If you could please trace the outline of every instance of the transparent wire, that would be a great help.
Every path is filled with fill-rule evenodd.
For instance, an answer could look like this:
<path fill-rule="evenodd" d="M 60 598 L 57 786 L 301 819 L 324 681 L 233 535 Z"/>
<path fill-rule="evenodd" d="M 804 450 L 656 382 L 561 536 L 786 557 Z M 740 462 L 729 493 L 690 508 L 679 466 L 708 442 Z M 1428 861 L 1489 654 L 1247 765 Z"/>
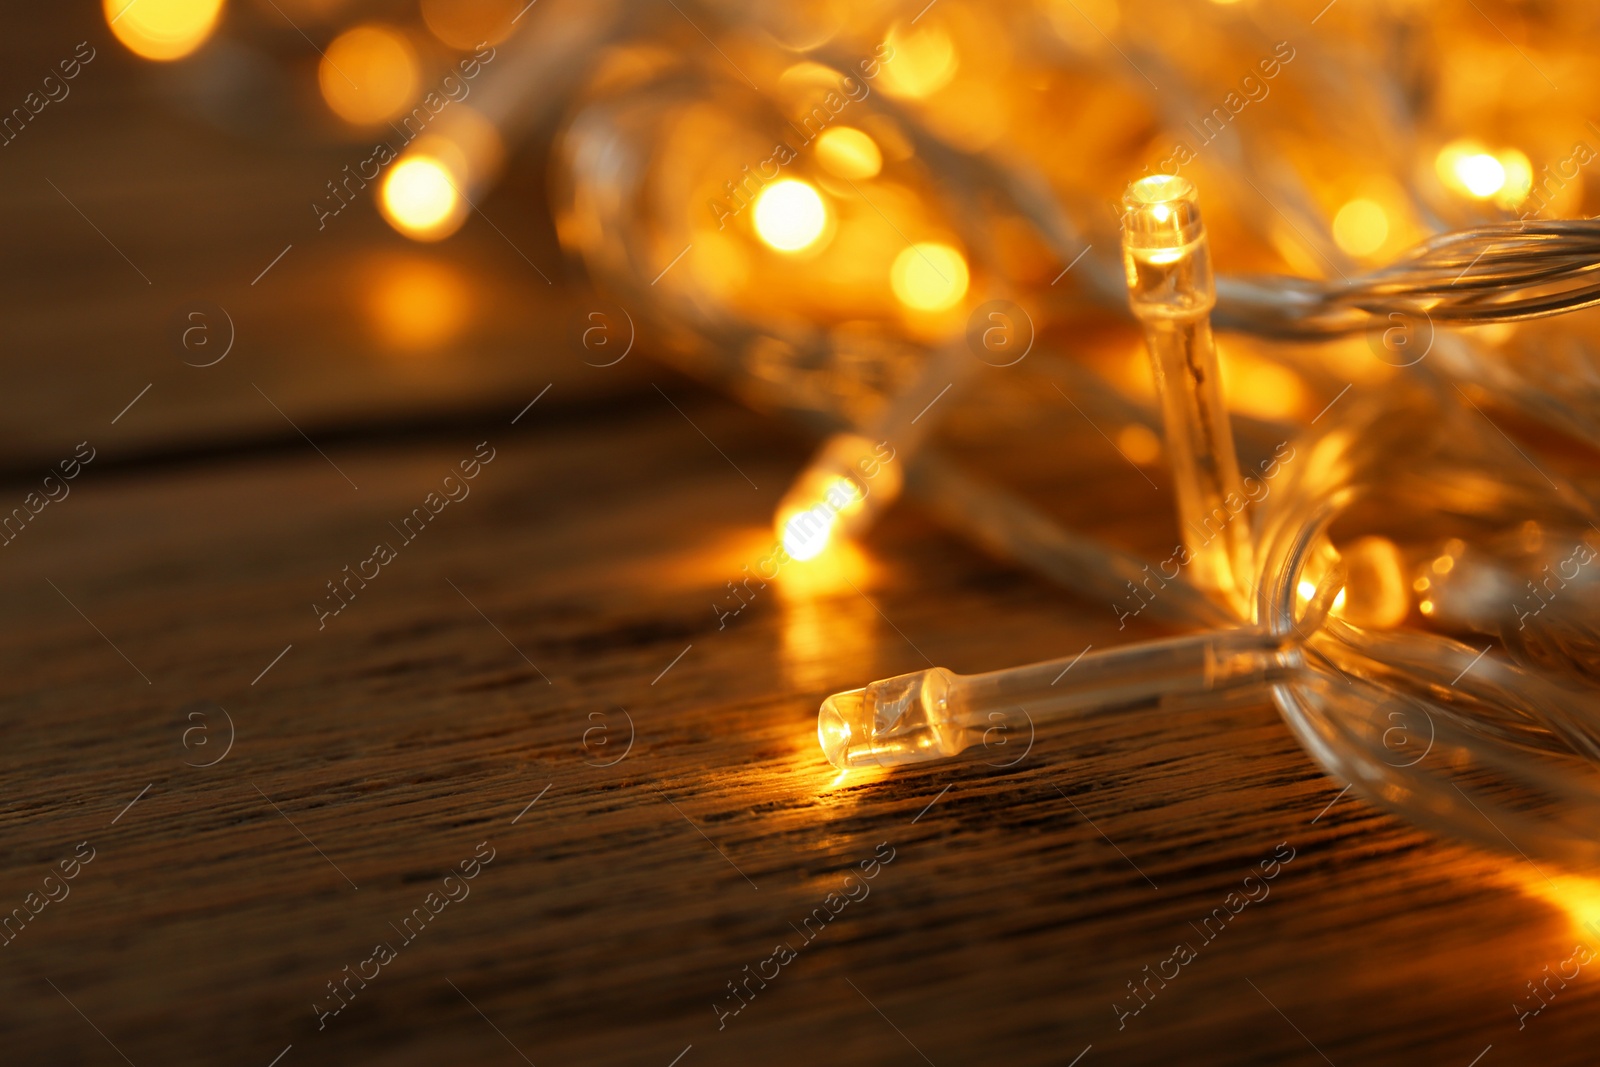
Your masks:
<path fill-rule="evenodd" d="M 1600 760 L 1600 693 L 1592 644 L 1555 661 L 1506 639 L 1525 619 L 1502 604 L 1493 620 L 1494 637 L 1475 646 L 1423 628 L 1415 616 L 1391 631 L 1364 628 L 1341 618 L 1337 605 L 1351 585 L 1329 531 L 1353 524 L 1429 544 L 1443 533 L 1468 534 L 1485 547 L 1510 544 L 1501 534 L 1536 524 L 1553 544 L 1582 535 L 1593 517 L 1580 500 L 1528 470 L 1508 447 L 1466 431 L 1460 406 L 1437 408 L 1428 395 L 1401 390 L 1398 395 L 1352 405 L 1322 432 L 1295 442 L 1300 461 L 1262 506 L 1256 624 L 970 676 L 933 668 L 828 697 L 818 716 L 819 741 L 827 758 L 840 768 L 899 765 L 946 757 L 987 742 L 994 728 L 1021 730 L 1059 719 L 1150 710 L 1200 712 L 1250 699 L 1271 698 L 1307 752 L 1329 772 L 1426 828 L 1502 850 L 1518 849 L 1583 865 L 1600 863 L 1600 842 L 1591 831 L 1600 812 L 1595 763 Z M 1498 491 L 1474 493 L 1478 478 L 1501 484 Z M 1519 558 L 1509 549 L 1500 550 L 1507 566 Z M 1450 572 L 1466 582 L 1465 565 Z"/>

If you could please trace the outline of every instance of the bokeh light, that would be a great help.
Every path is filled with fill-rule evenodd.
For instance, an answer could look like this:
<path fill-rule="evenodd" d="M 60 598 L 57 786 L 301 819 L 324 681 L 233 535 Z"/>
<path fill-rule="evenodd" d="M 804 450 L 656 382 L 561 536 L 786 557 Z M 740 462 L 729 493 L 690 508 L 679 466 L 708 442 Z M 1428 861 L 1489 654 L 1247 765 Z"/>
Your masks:
<path fill-rule="evenodd" d="M 1399 548 L 1393 541 L 1381 536 L 1365 536 L 1340 549 L 1347 576 L 1346 592 L 1350 594 L 1348 602 L 1341 601 L 1334 606 L 1343 617 L 1357 625 L 1373 629 L 1391 629 L 1403 623 L 1410 611 L 1411 594 L 1405 574 L 1405 564 Z"/>
<path fill-rule="evenodd" d="M 1436 160 L 1436 172 L 1447 188 L 1476 199 L 1489 199 L 1506 187 L 1508 175 L 1505 164 L 1478 142 L 1469 140 L 1458 140 L 1442 148 Z M 1529 179 L 1531 185 L 1531 167 L 1529 167 Z"/>
<path fill-rule="evenodd" d="M 401 32 L 381 25 L 369 24 L 347 30 L 328 45 L 318 70 L 319 85 L 325 102 L 339 117 L 352 124 L 369 125 L 388 121 L 406 110 L 418 93 L 419 79 L 418 61 L 415 51 Z"/>
<path fill-rule="evenodd" d="M 757 235 L 769 246 L 781 252 L 796 253 L 811 247 L 824 233 L 828 220 L 828 209 L 818 191 L 807 182 L 787 178 L 764 188 L 755 202 L 753 218 Z"/>
<path fill-rule="evenodd" d="M 401 233 L 418 240 L 437 240 L 456 232 L 465 216 L 465 209 L 448 166 L 439 160 L 428 156 L 414 156 L 397 162 L 383 183 L 380 205 L 385 218 Z"/>
<path fill-rule="evenodd" d="M 1232 411 L 1267 420 L 1289 420 L 1306 413 L 1308 398 L 1304 384 L 1295 371 L 1274 360 L 1256 354 L 1242 343 L 1218 344 L 1219 368 L 1227 406 Z"/>
<path fill-rule="evenodd" d="M 1503 165 L 1493 156 L 1486 153 L 1477 153 L 1464 157 L 1456 163 L 1455 173 L 1462 184 L 1472 195 L 1482 198 L 1488 197 L 1499 191 L 1505 183 L 1505 171 Z"/>
<path fill-rule="evenodd" d="M 776 523 L 783 548 L 795 560 L 803 561 L 815 559 L 828 547 L 834 526 L 838 523 L 838 514 L 825 504 L 819 504 L 808 510 L 798 510 L 780 513 Z"/>
<path fill-rule="evenodd" d="M 969 273 L 966 261 L 959 251 L 947 245 L 933 242 L 925 242 L 909 246 L 897 256 L 891 269 L 891 284 L 896 297 L 906 306 L 919 311 L 934 312 L 946 310 L 957 305 L 966 294 L 969 283 Z"/>
<path fill-rule="evenodd" d="M 1386 243 L 1390 232 L 1388 216 L 1380 204 L 1368 198 L 1356 198 L 1347 203 L 1336 213 L 1332 226 L 1333 237 L 1340 248 L 1348 254 L 1364 257 L 1373 254 Z"/>
<path fill-rule="evenodd" d="M 103 10 L 111 31 L 122 44 L 135 54 L 150 60 L 171 61 L 189 55 L 210 36 L 220 16 L 224 0 L 103 0 Z"/>
<path fill-rule="evenodd" d="M 886 35 L 886 42 L 893 50 L 893 60 L 882 65 L 880 79 L 886 94 L 915 100 L 926 97 L 949 85 L 959 65 L 958 49 L 949 34 L 937 25 L 927 23 L 907 33 L 896 26 Z"/>
<path fill-rule="evenodd" d="M 835 126 L 824 131 L 816 140 L 815 149 L 818 162 L 828 171 L 838 177 L 853 180 L 863 180 L 875 177 L 881 170 L 883 162 L 882 153 L 875 141 L 863 131 L 848 126 Z"/>
<path fill-rule="evenodd" d="M 1527 199 L 1532 189 L 1534 175 L 1531 161 L 1526 154 L 1516 149 L 1506 149 L 1497 157 L 1504 171 L 1504 181 L 1494 198 L 1499 206 L 1509 209 L 1517 206 Z"/>
<path fill-rule="evenodd" d="M 1139 423 L 1130 423 L 1119 431 L 1116 439 L 1117 447 L 1130 462 L 1140 466 L 1154 465 L 1160 458 L 1162 450 L 1160 440 L 1152 430 Z"/>
<path fill-rule="evenodd" d="M 364 278 L 364 305 L 373 331 L 389 350 L 402 353 L 419 353 L 436 350 L 457 338 L 471 315 L 472 290 L 459 268 L 452 264 L 417 254 L 388 257 Z"/>
<path fill-rule="evenodd" d="M 513 24 L 527 0 L 421 0 L 421 14 L 428 28 L 437 39 L 450 47 L 464 51 L 473 49 L 482 44 L 496 44 L 504 40 L 514 28 Z"/>

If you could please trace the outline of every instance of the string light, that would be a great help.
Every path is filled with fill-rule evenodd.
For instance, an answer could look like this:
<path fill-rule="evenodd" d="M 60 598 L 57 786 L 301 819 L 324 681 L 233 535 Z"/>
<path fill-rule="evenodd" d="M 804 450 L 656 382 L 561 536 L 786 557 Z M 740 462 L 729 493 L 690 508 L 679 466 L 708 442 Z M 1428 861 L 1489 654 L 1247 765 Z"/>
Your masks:
<path fill-rule="evenodd" d="M 860 536 L 905 483 L 950 523 L 1081 590 L 1110 574 L 1132 586 L 1140 562 L 1078 538 L 917 444 L 961 392 L 917 422 L 961 377 L 947 361 L 969 298 L 1017 297 L 1053 329 L 1107 305 L 1107 245 L 1078 232 L 1112 179 L 1140 170 L 1128 131 L 1175 125 L 1168 101 L 1218 102 L 1205 121 L 1232 127 L 1234 141 L 1205 152 L 1199 174 L 1260 185 L 1227 213 L 1219 232 L 1249 236 L 1311 278 L 1222 278 L 1217 322 L 1267 338 L 1355 336 L 1415 312 L 1446 332 L 1428 372 L 1494 386 L 1480 392 L 1572 433 L 1585 412 L 1559 380 L 1529 381 L 1529 367 L 1551 367 L 1580 384 L 1593 363 L 1581 336 L 1531 362 L 1492 351 L 1511 340 L 1511 323 L 1600 303 L 1600 226 L 1535 221 L 1444 233 L 1396 257 L 1426 229 L 1515 210 L 1551 214 L 1579 205 L 1586 183 L 1545 167 L 1535 196 L 1533 163 L 1521 150 L 1465 138 L 1416 159 L 1389 133 L 1462 128 L 1499 139 L 1454 72 L 1431 87 L 1350 78 L 1349 141 L 1331 120 L 1315 141 L 1289 135 L 1315 85 L 1350 73 L 1336 48 L 1304 61 L 1281 83 L 1253 55 L 1212 99 L 1234 45 L 1196 37 L 1193 9 L 1170 27 L 1139 25 L 1112 0 L 1042 3 L 1067 47 L 1034 48 L 1031 22 L 959 5 L 927 11 L 883 35 L 872 74 L 852 53 L 873 27 L 841 10 L 801 32 L 770 10 L 704 10 L 715 51 L 704 63 L 642 35 L 607 55 L 575 114 L 613 129 L 573 200 L 627 202 L 616 214 L 562 219 L 561 238 L 607 283 L 643 270 L 629 305 L 695 354 L 692 369 L 760 402 L 778 397 L 814 425 L 856 428 L 829 438 L 784 497 L 773 522 L 791 559 L 821 559 Z M 1304 652 L 1345 656 L 1353 693 L 1420 646 L 1436 689 L 1464 691 L 1508 668 L 1497 653 L 1476 666 L 1442 643 L 1407 645 L 1424 616 L 1435 632 L 1498 633 L 1514 654 L 1517 637 L 1462 611 L 1464 586 L 1505 577 L 1455 542 L 1400 543 L 1385 534 L 1312 547 L 1292 574 L 1231 504 L 1243 490 L 1224 406 L 1280 425 L 1317 417 L 1360 439 L 1322 404 L 1329 375 L 1364 386 L 1385 377 L 1338 366 L 1364 345 L 1328 345 L 1314 356 L 1263 346 L 1218 353 L 1209 333 L 1214 293 L 1207 240 L 1189 180 L 1162 176 L 1134 184 L 1124 200 L 1124 261 L 1131 307 L 1143 326 L 1163 405 L 1164 442 L 1115 401 L 1106 402 L 1118 449 L 1136 465 L 1169 459 L 1191 559 L 1156 607 L 1196 626 L 1227 622 L 1223 608 L 1189 596 L 1192 582 L 1209 590 L 1240 627 L 1075 663 L 1073 695 L 1041 694 L 1045 714 L 1091 707 L 1101 696 L 1179 706 L 1271 680 L 1286 717 L 1329 769 L 1386 798 L 1423 796 L 1428 819 L 1443 809 L 1425 776 L 1391 774 L 1372 760 L 1373 700 L 1323 693 Z M 396 230 L 423 241 L 453 233 L 498 170 L 501 145 L 537 127 L 518 98 L 558 100 L 606 36 L 596 31 L 574 48 L 550 34 L 511 37 L 521 51 L 388 168 L 377 203 Z M 826 754 L 840 766 L 881 765 L 953 753 L 993 729 L 994 700 L 1032 693 L 1044 676 L 1036 667 L 973 679 L 932 670 L 832 698 L 817 723 Z M 422 70 L 439 52 L 419 31 L 358 25 L 330 43 L 318 77 L 328 108 L 351 125 L 380 124 L 416 100 Z M 213 31 L 222 0 L 103 0 L 114 33 L 138 55 L 164 60 L 190 53 Z M 454 49 L 509 39 L 522 0 L 421 0 L 428 35 Z M 368 309 L 391 343 L 461 319 L 422 298 L 440 286 L 416 273 L 387 283 Z M 698 196 L 676 218 L 675 193 L 760 173 L 713 230 Z M 1308 455 L 1281 497 L 1306 504 L 1329 465 Z M 762 161 L 772 131 L 802 138 L 779 181 Z M 1278 595 L 1312 634 L 1288 635 L 1279 619 L 1247 620 Z M 1229 27 L 1266 22 L 1258 4 L 1229 11 Z M 891 442 L 899 457 L 868 476 L 861 465 Z M 634 113 L 614 104 L 633 93 L 659 95 Z M 1549 722 L 1519 704 L 1503 722 Z M 1419 420 L 1426 407 L 1400 404 L 1397 421 Z M 1546 150 L 1553 140 L 1535 128 L 1522 143 Z M 645 113 L 685 144 L 662 144 Z M 764 85 L 746 93 L 724 64 Z M 1187 63 L 1195 39 L 1216 63 Z M 1394 129 L 1361 129 L 1390 108 Z M 1387 265 L 1351 268 L 1334 252 Z M 1383 631 L 1381 647 L 1344 630 Z M 481 106 L 490 137 L 468 130 Z M 1277 582 L 1254 603 L 1240 591 Z M 1398 483 L 1386 470 L 1363 488 Z"/>

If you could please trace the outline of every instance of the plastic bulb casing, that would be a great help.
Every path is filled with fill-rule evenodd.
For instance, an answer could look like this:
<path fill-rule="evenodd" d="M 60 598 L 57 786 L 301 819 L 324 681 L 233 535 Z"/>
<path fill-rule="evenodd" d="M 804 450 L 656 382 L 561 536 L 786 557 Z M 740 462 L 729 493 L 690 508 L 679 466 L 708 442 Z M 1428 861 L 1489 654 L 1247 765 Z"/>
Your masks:
<path fill-rule="evenodd" d="M 1209 317 L 1216 299 L 1209 247 L 1193 183 L 1178 176 L 1154 175 L 1131 183 L 1123 199 L 1123 254 L 1130 305 L 1142 324 L 1162 405 L 1165 434 L 1175 478 L 1180 523 L 1189 557 L 1190 579 L 1228 606 L 1239 618 L 1250 619 L 1252 610 L 1248 593 L 1254 573 L 1253 550 L 1243 487 L 1221 387 L 1219 365 Z"/>
<path fill-rule="evenodd" d="M 1069 715 L 1153 707 L 1168 709 L 1215 706 L 1242 694 L 1262 695 L 1262 686 L 1288 675 L 1298 653 L 1264 631 L 1242 628 L 1154 642 L 965 677 L 938 667 L 875 682 L 864 688 L 835 694 L 823 702 L 818 717 L 818 739 L 826 759 L 841 770 L 896 766 L 947 758 L 1005 735 L 1020 736 L 1042 721 Z"/>

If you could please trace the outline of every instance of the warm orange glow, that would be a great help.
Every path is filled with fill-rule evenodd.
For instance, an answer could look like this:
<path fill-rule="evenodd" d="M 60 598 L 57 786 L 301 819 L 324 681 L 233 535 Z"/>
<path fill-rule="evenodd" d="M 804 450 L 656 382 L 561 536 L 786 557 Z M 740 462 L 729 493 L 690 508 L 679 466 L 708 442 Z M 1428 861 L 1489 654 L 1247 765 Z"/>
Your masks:
<path fill-rule="evenodd" d="M 883 160 L 882 153 L 874 140 L 861 130 L 844 126 L 835 126 L 826 130 L 816 139 L 815 150 L 818 161 L 825 169 L 837 176 L 853 180 L 863 180 L 873 178 L 881 171 Z"/>
<path fill-rule="evenodd" d="M 192 53 L 211 35 L 220 15 L 224 0 L 103 0 L 103 10 L 109 27 L 118 40 L 135 54 L 147 59 L 162 61 L 174 60 Z"/>
<path fill-rule="evenodd" d="M 1533 181 L 1533 172 L 1531 162 L 1525 153 L 1515 149 L 1506 149 L 1499 154 L 1498 159 L 1504 171 L 1504 183 L 1495 195 L 1495 201 L 1499 206 L 1509 209 L 1520 205 L 1528 196 L 1532 189 Z"/>
<path fill-rule="evenodd" d="M 1453 191 L 1478 199 L 1488 199 L 1501 192 L 1508 182 L 1507 168 L 1503 160 L 1492 154 L 1479 143 L 1471 140 L 1458 140 L 1443 148 L 1436 159 L 1436 171 L 1442 182 Z M 1531 188 L 1531 166 L 1527 166 L 1528 181 Z M 1526 157 L 1519 152 L 1515 154 L 1525 163 Z M 1513 165 L 1520 169 L 1520 163 L 1513 158 Z"/>
<path fill-rule="evenodd" d="M 1138 465 L 1143 466 L 1154 464 L 1161 456 L 1161 444 L 1159 438 L 1147 427 L 1138 423 L 1130 423 L 1119 431 L 1116 439 L 1117 447 L 1127 459 Z"/>
<path fill-rule="evenodd" d="M 1397 545 L 1386 537 L 1368 536 L 1352 542 L 1340 550 L 1347 577 L 1345 590 L 1351 594 L 1348 601 L 1336 600 L 1333 609 L 1354 624 L 1371 629 L 1387 629 L 1399 626 L 1409 614 L 1411 599 L 1407 586 L 1403 558 Z"/>
<path fill-rule="evenodd" d="M 764 188 L 755 201 L 753 215 L 756 232 L 763 242 L 780 252 L 797 253 L 813 246 L 825 232 L 829 219 L 827 205 L 816 189 L 807 182 L 786 178 Z"/>
<path fill-rule="evenodd" d="M 1102 48 L 1106 38 L 1099 35 L 1113 36 L 1121 21 L 1121 14 L 1117 0 L 1046 0 L 1046 12 L 1056 33 L 1071 46 L 1078 50 Z"/>
<path fill-rule="evenodd" d="M 818 557 L 831 542 L 833 530 L 839 521 L 838 513 L 826 504 L 820 502 L 810 508 L 801 508 L 779 512 L 774 523 L 784 549 L 795 561 L 806 561 Z"/>
<path fill-rule="evenodd" d="M 413 239 L 429 241 L 442 239 L 457 230 L 465 218 L 466 208 L 456 187 L 456 180 L 449 167 L 439 160 L 429 156 L 415 156 L 397 162 L 384 180 L 380 200 L 381 209 L 386 219 L 400 232 Z"/>
<path fill-rule="evenodd" d="M 907 248 L 898 255 L 891 269 L 891 284 L 896 297 L 907 307 L 921 311 L 934 312 L 946 310 L 958 305 L 967 292 L 970 278 L 965 258 L 956 249 L 940 243 L 924 242 Z"/>
<path fill-rule="evenodd" d="M 825 551 L 807 561 L 795 560 L 784 564 L 775 584 L 781 599 L 788 602 L 825 597 L 847 595 L 859 599 L 858 590 L 865 588 L 873 577 L 872 558 L 858 545 L 847 539 L 834 539 Z M 833 656 L 843 655 L 844 643 L 830 645 Z M 876 611 L 863 602 L 867 609 L 876 618 Z"/>
<path fill-rule="evenodd" d="M 418 352 L 437 349 L 456 338 L 469 318 L 472 300 L 471 290 L 461 272 L 453 265 L 420 256 L 405 256 L 387 261 L 370 275 L 365 305 L 374 330 L 390 349 L 405 352 Z"/>
<path fill-rule="evenodd" d="M 1518 206 L 1531 194 L 1534 177 L 1532 163 L 1526 154 L 1514 147 L 1492 152 L 1479 142 L 1459 139 L 1443 148 L 1436 159 L 1436 172 L 1445 186 L 1458 194 L 1481 200 L 1492 200 L 1498 206 L 1508 210 Z"/>
<path fill-rule="evenodd" d="M 1389 237 L 1390 227 L 1387 214 L 1378 202 L 1366 198 L 1357 198 L 1346 203 L 1335 216 L 1332 226 L 1333 239 L 1344 252 L 1361 257 L 1370 255 L 1382 247 Z"/>
<path fill-rule="evenodd" d="M 893 60 L 882 65 L 880 79 L 885 92 L 892 96 L 915 99 L 924 98 L 945 87 L 955 75 L 959 62 L 955 43 L 944 29 L 931 22 L 906 32 L 897 26 L 888 33 L 885 41 L 893 50 Z"/>
<path fill-rule="evenodd" d="M 1504 166 L 1494 157 L 1485 153 L 1478 153 L 1464 157 L 1456 163 L 1455 175 L 1472 195 L 1483 198 L 1498 192 L 1505 182 Z"/>
<path fill-rule="evenodd" d="M 1268 420 L 1287 420 L 1302 414 L 1307 406 L 1306 389 L 1298 375 L 1288 367 L 1257 356 L 1236 344 L 1218 347 L 1221 378 L 1224 386 L 1226 403 L 1230 410 Z"/>
<path fill-rule="evenodd" d="M 347 122 L 364 125 L 388 121 L 403 112 L 417 94 L 419 82 L 418 59 L 410 43 L 399 31 L 380 25 L 360 25 L 344 32 L 328 45 L 318 70 L 318 80 L 324 100 L 333 111 Z"/>
<path fill-rule="evenodd" d="M 819 475 L 814 468 L 802 473 L 795 483 L 800 492 L 787 495 L 775 518 L 775 530 L 784 548 L 794 560 L 805 561 L 815 559 L 836 540 L 834 533 L 840 524 L 865 509 L 865 498 L 858 483 L 844 476 L 829 477 L 825 469 Z M 894 489 L 886 476 L 883 491 L 893 494 Z M 801 498 L 797 504 L 794 499 L 797 495 Z M 805 487 L 814 490 L 808 494 Z"/>
<path fill-rule="evenodd" d="M 822 693 L 873 674 L 881 620 L 872 604 L 857 592 L 868 580 L 870 568 L 864 552 L 845 541 L 813 561 L 786 564 L 777 582 L 781 615 L 781 660 L 786 682 L 793 691 Z"/>
<path fill-rule="evenodd" d="M 1511 865 L 1511 876 L 1521 890 L 1529 896 L 1546 902 L 1560 909 L 1569 920 L 1571 934 L 1600 949 L 1600 881 L 1593 878 L 1546 869 L 1524 873 L 1517 865 Z"/>
<path fill-rule="evenodd" d="M 526 0 L 422 0 L 421 11 L 424 21 L 435 37 L 448 46 L 464 51 L 473 49 L 481 44 L 496 44 L 504 40 L 514 28 L 512 21 L 525 6 Z"/>

